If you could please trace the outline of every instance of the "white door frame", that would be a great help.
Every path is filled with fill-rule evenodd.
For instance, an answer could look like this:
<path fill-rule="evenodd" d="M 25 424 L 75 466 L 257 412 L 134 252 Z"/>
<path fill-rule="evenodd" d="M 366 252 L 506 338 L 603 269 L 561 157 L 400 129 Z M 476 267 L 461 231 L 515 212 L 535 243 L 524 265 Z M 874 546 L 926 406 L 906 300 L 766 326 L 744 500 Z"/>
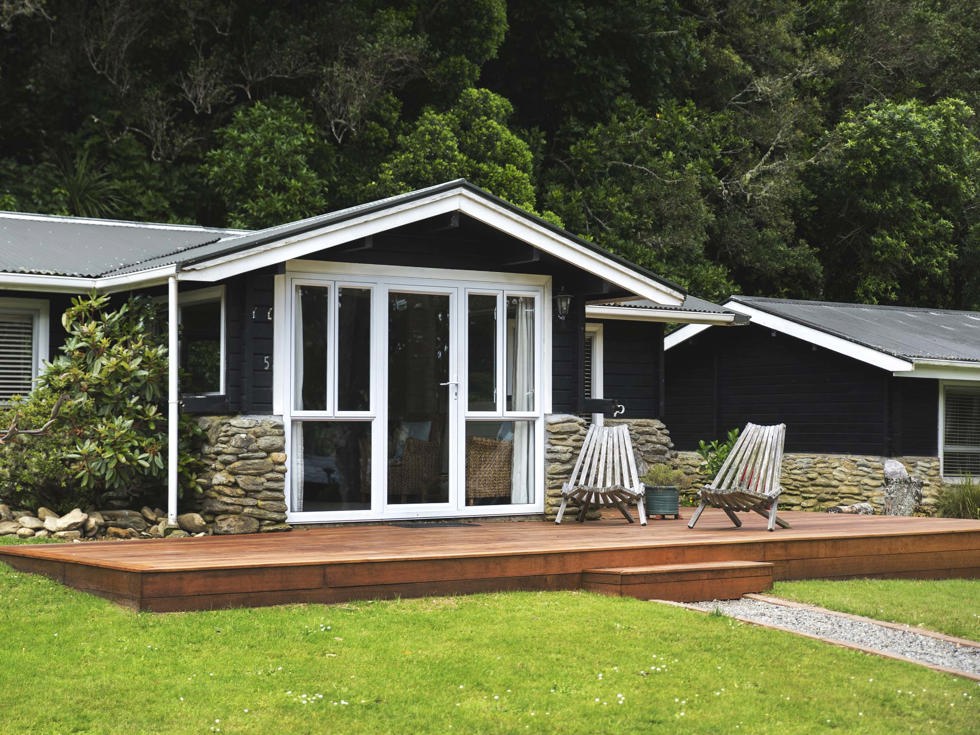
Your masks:
<path fill-rule="evenodd" d="M 536 514 L 544 511 L 544 416 L 551 411 L 551 279 L 547 276 L 422 268 L 404 268 L 311 261 L 289 261 L 284 275 L 276 278 L 276 330 L 274 411 L 283 416 L 288 467 L 292 467 L 293 426 L 298 420 L 363 420 L 373 422 L 371 509 L 343 511 L 293 512 L 292 469 L 287 469 L 286 484 L 287 523 L 392 520 L 418 518 Z M 497 291 L 537 297 L 536 328 L 538 350 L 536 354 L 536 411 L 513 415 L 498 414 L 501 421 L 522 417 L 533 422 L 535 442 L 533 474 L 533 502 L 525 505 L 466 506 L 463 440 L 468 418 L 491 418 L 492 413 L 467 414 L 466 317 L 467 296 L 470 291 L 481 293 Z M 433 504 L 388 504 L 387 499 L 387 344 L 388 336 L 387 301 L 389 292 L 450 293 L 450 380 L 457 380 L 456 398 L 450 402 L 449 502 Z M 381 368 L 372 371 L 370 412 L 301 412 L 293 409 L 294 342 L 294 298 L 297 285 L 323 285 L 332 289 L 331 304 L 336 302 L 336 288 L 349 287 L 372 289 L 371 364 Z M 336 329 L 332 323 L 328 328 L 330 345 L 336 345 Z M 332 409 L 330 396 L 327 409 Z"/>

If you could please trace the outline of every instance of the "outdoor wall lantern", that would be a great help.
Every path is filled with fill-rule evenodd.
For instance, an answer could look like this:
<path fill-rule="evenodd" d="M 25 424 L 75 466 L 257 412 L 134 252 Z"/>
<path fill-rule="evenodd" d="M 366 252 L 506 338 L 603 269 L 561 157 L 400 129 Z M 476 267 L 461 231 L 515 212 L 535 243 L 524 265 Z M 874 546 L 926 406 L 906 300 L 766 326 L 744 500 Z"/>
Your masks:
<path fill-rule="evenodd" d="M 559 294 L 555 296 L 556 312 L 559 320 L 564 321 L 568 316 L 573 295 L 565 293 L 564 288 L 562 288 Z"/>

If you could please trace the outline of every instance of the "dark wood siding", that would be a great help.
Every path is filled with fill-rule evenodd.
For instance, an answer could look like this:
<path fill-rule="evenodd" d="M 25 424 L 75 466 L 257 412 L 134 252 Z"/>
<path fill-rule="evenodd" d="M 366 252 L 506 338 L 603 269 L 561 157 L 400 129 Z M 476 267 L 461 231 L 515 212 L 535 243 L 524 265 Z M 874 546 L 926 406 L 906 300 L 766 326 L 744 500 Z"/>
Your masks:
<path fill-rule="evenodd" d="M 603 377 L 605 398 L 616 399 L 626 407 L 626 418 L 657 418 L 659 413 L 659 381 L 658 358 L 659 346 L 662 342 L 662 324 L 617 321 L 603 321 L 603 341 L 604 363 Z"/>
<path fill-rule="evenodd" d="M 556 413 L 577 413 L 576 386 L 576 374 L 579 364 L 576 355 L 578 345 L 577 330 L 574 325 L 567 320 L 563 322 L 555 318 L 552 325 L 552 410 Z"/>
<path fill-rule="evenodd" d="M 712 328 L 666 353 L 667 410 L 666 421 L 677 449 L 695 449 L 699 439 L 721 438 L 730 428 L 743 426 L 746 422 L 787 424 L 786 451 L 888 455 L 891 411 L 890 376 L 884 371 L 794 338 L 752 325 L 740 328 Z"/>
<path fill-rule="evenodd" d="M 273 319 L 268 318 L 273 307 L 274 271 L 263 271 L 247 274 L 244 278 L 244 293 L 242 319 L 241 360 L 242 380 L 241 409 L 242 413 L 267 414 L 272 412 L 273 380 Z M 280 375 L 280 380 L 288 380 L 288 376 Z M 275 366 L 281 371 L 286 366 Z"/>
<path fill-rule="evenodd" d="M 890 410 L 892 446 L 890 454 L 897 456 L 938 456 L 938 410 L 939 390 L 938 381 L 931 379 L 915 379 L 890 377 L 892 405 Z"/>

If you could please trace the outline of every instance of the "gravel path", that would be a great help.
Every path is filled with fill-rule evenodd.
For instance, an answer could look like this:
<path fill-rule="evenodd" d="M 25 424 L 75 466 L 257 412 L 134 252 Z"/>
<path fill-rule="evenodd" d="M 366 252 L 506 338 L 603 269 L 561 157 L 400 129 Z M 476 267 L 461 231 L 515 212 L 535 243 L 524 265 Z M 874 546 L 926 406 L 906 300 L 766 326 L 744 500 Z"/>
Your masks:
<path fill-rule="evenodd" d="M 685 603 L 685 606 L 710 612 L 717 610 L 728 616 L 768 626 L 778 627 L 827 640 L 904 658 L 928 665 L 966 674 L 980 679 L 980 644 L 970 646 L 917 632 L 913 629 L 882 624 L 866 618 L 858 618 L 808 606 L 784 605 L 758 599 L 743 598 L 736 600 Z"/>

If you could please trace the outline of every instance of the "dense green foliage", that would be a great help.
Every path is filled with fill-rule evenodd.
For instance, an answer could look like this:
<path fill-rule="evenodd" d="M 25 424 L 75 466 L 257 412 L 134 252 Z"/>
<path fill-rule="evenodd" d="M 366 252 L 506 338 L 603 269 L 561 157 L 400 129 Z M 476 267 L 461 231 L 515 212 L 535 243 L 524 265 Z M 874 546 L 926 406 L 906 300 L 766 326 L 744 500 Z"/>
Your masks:
<path fill-rule="evenodd" d="M 900 733 L 974 734 L 978 711 L 977 683 L 905 662 L 883 659 L 782 632 L 646 601 L 577 593 L 515 593 L 325 605 L 299 605 L 180 614 L 138 614 L 36 575 L 20 574 L 0 563 L 0 625 L 6 641 L 0 688 L 4 733 L 126 733 L 456 733 L 752 733 L 762 735 L 839 732 L 869 735 Z M 84 666 L 84 673 L 65 686 L 66 668 Z"/>
<path fill-rule="evenodd" d="M 0 5 L 0 209 L 251 227 L 267 226 L 461 176 L 708 297 L 750 294 L 980 309 L 980 120 L 980 14 L 969 0 L 570 0 L 566 1 L 318 0 L 296 4 L 270 0 L 4 0 Z"/>
<path fill-rule="evenodd" d="M 167 352 L 164 335 L 153 327 L 157 308 L 148 298 L 132 298 L 114 310 L 109 308 L 109 297 L 102 294 L 75 298 L 61 320 L 67 336 L 60 355 L 43 370 L 36 390 L 4 410 L 0 423 L 7 427 L 15 414 L 20 428 L 39 427 L 49 417 L 57 395 L 66 399 L 51 429 L 43 436 L 18 435 L 1 447 L 0 474 L 6 501 L 33 508 L 43 504 L 62 513 L 76 506 L 88 507 L 105 502 L 110 495 L 122 501 L 142 500 L 160 493 L 166 482 L 167 421 L 164 406 L 167 377 Z M 196 489 L 195 474 L 198 463 L 186 449 L 201 433 L 191 418 L 181 418 L 181 487 Z"/>
<path fill-rule="evenodd" d="M 945 484 L 937 498 L 936 507 L 939 516 L 951 518 L 963 518 L 980 520 L 980 483 L 970 477 L 960 482 Z"/>

